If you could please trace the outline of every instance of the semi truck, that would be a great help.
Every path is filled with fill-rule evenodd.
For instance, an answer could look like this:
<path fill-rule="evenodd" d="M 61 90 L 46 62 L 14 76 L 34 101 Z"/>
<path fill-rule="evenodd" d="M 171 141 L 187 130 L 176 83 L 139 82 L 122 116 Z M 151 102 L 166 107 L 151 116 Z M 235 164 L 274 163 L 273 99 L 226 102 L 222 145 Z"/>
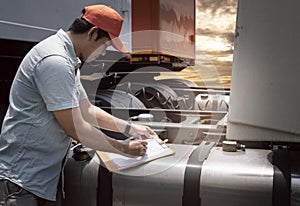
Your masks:
<path fill-rule="evenodd" d="M 125 120 L 151 126 L 162 139 L 169 139 L 168 146 L 175 151 L 174 155 L 158 159 L 137 167 L 117 172 L 109 172 L 95 151 L 75 142 L 67 157 L 67 162 L 64 168 L 64 187 L 65 197 L 57 199 L 64 205 L 131 205 L 167 205 L 210 206 L 214 205 L 233 206 L 247 205 L 300 206 L 300 149 L 299 145 L 300 137 L 300 101 L 298 81 L 300 76 L 298 52 L 299 40 L 296 33 L 300 30 L 298 10 L 300 2 L 293 0 L 238 0 L 231 86 L 230 90 L 201 88 L 189 80 L 169 78 L 161 78 L 161 73 L 179 72 L 185 68 L 194 64 L 195 56 L 195 1 L 167 0 L 87 1 L 42 2 L 36 1 L 19 2 L 12 0 L 2 2 L 0 17 L 0 40 L 1 44 L 0 63 L 4 75 L 1 75 L 1 109 L 4 115 L 8 102 L 8 92 L 15 72 L 23 56 L 35 44 L 60 28 L 67 28 L 78 11 L 87 4 L 99 3 L 108 4 L 118 10 L 125 20 L 121 38 L 132 55 L 131 62 L 113 49 L 106 55 L 83 67 L 81 73 L 81 79 L 91 101 L 97 106 Z M 112 137 L 122 140 L 128 138 L 122 134 L 104 131 Z"/>
<path fill-rule="evenodd" d="M 8 106 L 8 99 L 10 87 L 19 64 L 27 52 L 37 43 L 61 28 L 67 30 L 74 19 L 81 16 L 80 12 L 84 6 L 98 3 L 110 5 L 122 15 L 124 21 L 120 37 L 125 46 L 132 56 L 130 60 L 123 57 L 121 53 L 112 48 L 108 49 L 107 55 L 101 57 L 89 64 L 85 64 L 81 70 L 81 80 L 92 103 L 106 110 L 123 119 L 135 121 L 141 113 L 151 113 L 154 117 L 153 125 L 165 137 L 167 132 L 172 136 L 170 141 L 175 141 L 179 129 L 192 131 L 188 138 L 176 140 L 182 142 L 194 142 L 195 137 L 199 143 L 212 124 L 214 125 L 212 129 L 218 131 L 216 124 L 226 115 L 228 109 L 229 95 L 229 90 L 208 90 L 200 87 L 192 81 L 185 79 L 162 77 L 161 73 L 174 74 L 186 68 L 195 64 L 195 1 L 162 1 L 134 1 L 91 1 L 81 2 L 65 1 L 57 6 L 54 1 L 47 3 L 31 0 L 26 2 L 12 1 L 4 1 L 1 9 L 0 24 L 1 28 L 0 37 L 1 44 L 0 63 L 3 72 L 1 76 L 1 122 Z M 16 8 L 20 8 L 17 16 L 10 13 Z M 121 134 L 110 134 L 123 139 Z M 185 128 L 178 126 L 184 124 Z"/>

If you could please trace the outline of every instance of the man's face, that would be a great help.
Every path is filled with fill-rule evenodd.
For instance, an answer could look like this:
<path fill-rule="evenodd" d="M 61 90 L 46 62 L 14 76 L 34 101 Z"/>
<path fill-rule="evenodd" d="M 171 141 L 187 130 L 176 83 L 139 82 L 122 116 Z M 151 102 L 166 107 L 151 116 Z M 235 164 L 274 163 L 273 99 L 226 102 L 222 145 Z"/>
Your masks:
<path fill-rule="evenodd" d="M 111 45 L 111 43 L 110 38 L 106 37 L 98 38 L 98 28 L 96 27 L 92 27 L 86 34 L 85 38 L 83 38 L 81 44 L 82 46 L 80 47 L 81 49 L 79 56 L 79 57 L 82 61 L 89 62 L 93 61 L 101 55 L 103 56 L 107 53 L 106 52 L 107 47 Z"/>
<path fill-rule="evenodd" d="M 108 38 L 103 38 L 99 40 L 94 42 L 94 43 L 95 44 L 90 47 L 91 51 L 88 57 L 87 58 L 86 62 L 90 62 L 96 59 L 101 55 L 103 56 L 107 54 L 106 53 L 107 47 L 111 46 L 112 43 L 111 42 Z"/>

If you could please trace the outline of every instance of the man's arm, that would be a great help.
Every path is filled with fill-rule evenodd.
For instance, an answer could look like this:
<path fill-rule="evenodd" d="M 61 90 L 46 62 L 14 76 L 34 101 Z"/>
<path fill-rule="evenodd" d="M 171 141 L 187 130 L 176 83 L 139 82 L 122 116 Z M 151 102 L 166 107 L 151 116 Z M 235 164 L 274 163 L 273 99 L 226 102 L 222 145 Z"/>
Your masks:
<path fill-rule="evenodd" d="M 96 106 L 92 105 L 88 99 L 84 99 L 80 100 L 80 108 L 82 112 L 82 115 L 85 120 L 91 124 L 107 130 L 124 133 L 128 124 L 128 122 L 121 119 L 115 117 Z M 143 135 L 149 138 L 153 135 L 155 135 L 155 132 L 147 126 L 139 125 L 135 124 L 131 124 L 129 132 L 129 135 L 136 137 L 140 135 Z"/>
<path fill-rule="evenodd" d="M 56 111 L 53 112 L 57 120 L 64 130 L 67 135 L 78 141 L 82 142 L 82 144 L 93 149 L 98 150 L 109 152 L 117 153 L 125 155 L 141 156 L 145 154 L 147 147 L 147 142 L 142 140 L 126 142 L 125 141 L 121 142 L 108 137 L 103 133 L 99 130 L 95 128 L 83 119 L 79 106 L 75 108 Z"/>

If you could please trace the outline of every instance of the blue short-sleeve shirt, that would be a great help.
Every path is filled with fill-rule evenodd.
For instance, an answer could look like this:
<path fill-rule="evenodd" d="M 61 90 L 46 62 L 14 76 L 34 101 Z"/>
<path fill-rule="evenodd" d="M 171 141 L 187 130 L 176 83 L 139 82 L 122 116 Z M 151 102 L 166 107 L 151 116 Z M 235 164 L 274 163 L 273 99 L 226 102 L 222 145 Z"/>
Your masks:
<path fill-rule="evenodd" d="M 62 162 L 67 152 L 71 139 L 66 135 L 54 116 L 53 111 L 79 107 L 79 99 L 88 98 L 80 82 L 78 69 L 80 62 L 76 56 L 74 50 L 71 40 L 63 30 L 59 30 L 56 34 L 44 40 L 35 46 L 25 57 L 20 65 L 12 85 L 9 99 L 10 103 L 9 107 L 2 125 L 2 132 L 0 138 L 0 178 L 8 179 L 36 195 L 49 200 L 55 200 L 56 196 L 57 185 L 62 167 Z"/>

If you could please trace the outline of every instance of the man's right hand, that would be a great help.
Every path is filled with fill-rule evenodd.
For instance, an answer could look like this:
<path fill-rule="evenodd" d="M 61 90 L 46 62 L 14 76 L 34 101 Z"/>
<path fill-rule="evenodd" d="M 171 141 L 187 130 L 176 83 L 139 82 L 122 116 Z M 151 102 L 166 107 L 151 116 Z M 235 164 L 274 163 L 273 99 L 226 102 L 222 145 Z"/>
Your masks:
<path fill-rule="evenodd" d="M 129 141 L 126 145 L 126 147 L 127 147 L 124 152 L 129 155 L 134 156 L 144 156 L 146 154 L 147 148 L 147 144 L 148 144 L 146 140 L 133 140 Z"/>

